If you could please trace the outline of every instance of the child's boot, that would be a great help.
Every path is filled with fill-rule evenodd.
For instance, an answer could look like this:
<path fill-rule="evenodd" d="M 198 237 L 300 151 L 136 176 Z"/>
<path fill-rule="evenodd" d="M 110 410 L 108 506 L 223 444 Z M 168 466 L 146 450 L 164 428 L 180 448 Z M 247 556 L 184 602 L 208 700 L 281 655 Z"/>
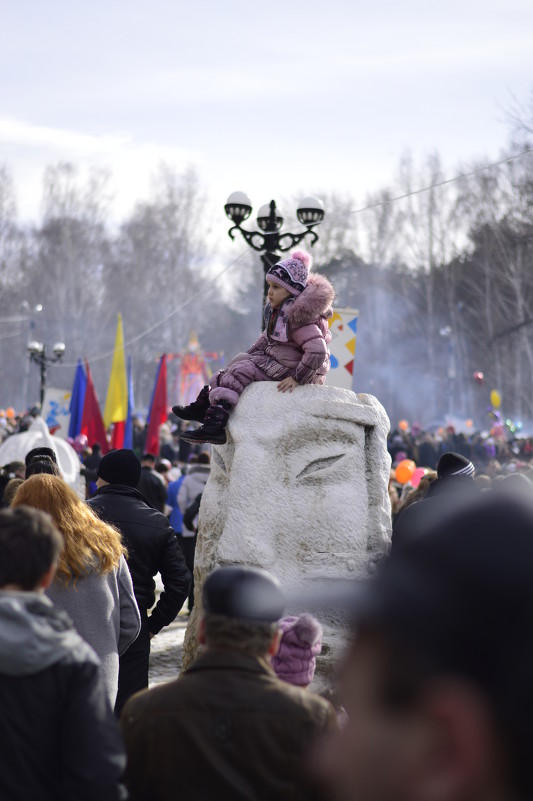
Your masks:
<path fill-rule="evenodd" d="M 172 411 L 178 418 L 189 421 L 194 421 L 203 423 L 205 416 L 210 404 L 209 401 L 210 386 L 205 385 L 194 402 L 186 406 L 173 406 Z"/>
<path fill-rule="evenodd" d="M 216 445 L 222 445 L 226 443 L 226 433 L 225 429 L 232 406 L 226 402 L 223 401 L 209 407 L 206 413 L 203 425 L 196 430 L 187 431 L 182 434 L 181 438 L 190 443 L 194 444 L 201 443 L 208 443 Z"/>

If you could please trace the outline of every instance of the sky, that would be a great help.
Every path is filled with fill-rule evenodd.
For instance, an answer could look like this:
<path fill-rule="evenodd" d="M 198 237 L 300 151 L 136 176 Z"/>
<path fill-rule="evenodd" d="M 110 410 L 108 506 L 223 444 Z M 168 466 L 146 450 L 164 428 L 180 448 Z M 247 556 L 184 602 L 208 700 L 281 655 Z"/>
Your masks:
<path fill-rule="evenodd" d="M 119 221 L 150 191 L 150 177 L 162 159 L 179 169 L 195 164 L 225 227 L 222 205 L 232 190 L 247 191 L 256 210 L 270 199 L 322 191 L 348 192 L 360 203 L 367 194 L 393 182 L 399 159 L 409 151 L 417 161 L 438 150 L 447 175 L 474 160 L 496 160 L 509 140 L 508 110 L 514 99 L 525 104 L 533 86 L 533 3 L 529 0 L 449 0 L 433 3 L 410 0 L 306 0 L 272 0 L 263 4 L 233 0 L 93 0 L 89 3 L 33 0 L 0 0 L 0 163 L 8 164 L 14 179 L 20 218 L 34 223 L 39 217 L 43 169 L 49 164 L 69 160 L 83 168 L 102 165 L 112 170 L 112 218 Z"/>

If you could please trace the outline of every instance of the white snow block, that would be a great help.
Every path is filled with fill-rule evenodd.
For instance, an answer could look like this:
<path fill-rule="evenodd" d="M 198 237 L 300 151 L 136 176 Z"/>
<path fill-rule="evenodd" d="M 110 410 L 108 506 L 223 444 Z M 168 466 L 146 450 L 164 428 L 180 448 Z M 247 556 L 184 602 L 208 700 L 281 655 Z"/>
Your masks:
<path fill-rule="evenodd" d="M 195 567 L 195 606 L 185 643 L 185 667 L 196 657 L 196 629 L 201 610 L 201 591 L 204 579 L 217 565 L 240 564 L 263 567 L 278 577 L 285 592 L 290 595 L 323 579 L 365 577 L 389 547 L 391 524 L 388 490 L 390 459 L 387 449 L 389 420 L 381 404 L 373 397 L 333 387 L 308 385 L 296 388 L 292 393 L 279 393 L 275 382 L 256 382 L 246 389 L 229 419 L 227 445 L 212 448 L 212 469 L 202 499 Z"/>
<path fill-rule="evenodd" d="M 25 461 L 26 454 L 35 447 L 48 447 L 55 451 L 58 464 L 64 479 L 71 487 L 77 491 L 81 498 L 85 498 L 84 481 L 80 479 L 80 460 L 76 452 L 65 439 L 51 435 L 45 422 L 41 417 L 37 417 L 26 432 L 9 436 L 0 446 L 0 465 L 5 465 L 13 461 Z"/>

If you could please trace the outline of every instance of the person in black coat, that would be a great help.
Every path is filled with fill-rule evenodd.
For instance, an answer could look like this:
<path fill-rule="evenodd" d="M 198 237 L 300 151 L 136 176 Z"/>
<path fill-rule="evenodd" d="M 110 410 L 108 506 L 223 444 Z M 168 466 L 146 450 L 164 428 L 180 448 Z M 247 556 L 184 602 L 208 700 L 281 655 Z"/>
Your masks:
<path fill-rule="evenodd" d="M 78 634 L 68 616 L 54 606 L 43 592 L 52 581 L 63 541 L 48 516 L 34 509 L 18 508 L 0 512 L 0 750 L 0 798 L 4 801 L 95 801 L 119 801 L 127 796 L 121 781 L 126 765 L 125 753 L 118 727 L 106 694 L 99 661 L 93 650 Z"/>
<path fill-rule="evenodd" d="M 479 489 L 474 481 L 475 471 L 474 464 L 459 454 L 448 452 L 441 456 L 437 468 L 437 478 L 431 485 L 425 497 L 400 511 L 394 521 L 392 532 L 392 550 L 394 551 L 425 535 L 434 525 L 478 493 Z"/>
<path fill-rule="evenodd" d="M 128 555 L 127 560 L 132 578 L 134 591 L 141 616 L 141 631 L 137 639 L 120 658 L 118 694 L 115 710 L 118 715 L 126 701 L 134 693 L 148 686 L 148 673 L 151 638 L 175 619 L 187 597 L 191 580 L 191 576 L 186 564 L 175 533 L 165 516 L 150 506 L 136 488 L 142 467 L 132 450 L 122 449 L 111 452 L 102 458 L 98 468 L 97 494 L 87 502 L 100 518 L 113 525 L 121 532 Z M 155 607 L 155 576 L 160 573 L 164 589 Z"/>
<path fill-rule="evenodd" d="M 155 471 L 156 458 L 153 454 L 145 453 L 142 458 L 140 477 L 136 488 L 148 503 L 152 507 L 160 512 L 164 512 L 164 508 L 167 500 L 167 488 L 162 476 Z"/>

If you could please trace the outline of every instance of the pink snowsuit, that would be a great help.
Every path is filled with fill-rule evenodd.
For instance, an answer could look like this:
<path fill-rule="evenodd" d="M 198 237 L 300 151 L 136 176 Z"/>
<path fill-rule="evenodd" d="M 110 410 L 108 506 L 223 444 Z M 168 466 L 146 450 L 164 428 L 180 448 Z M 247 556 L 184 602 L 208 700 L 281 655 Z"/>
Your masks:
<path fill-rule="evenodd" d="M 328 347 L 331 337 L 327 321 L 332 315 L 331 305 L 334 299 L 334 289 L 324 276 L 310 273 L 306 288 L 297 296 L 288 298 L 281 306 L 272 333 L 268 333 L 273 311 L 268 303 L 266 307 L 265 314 L 266 327 L 261 336 L 247 352 L 238 354 L 225 369 L 218 372 L 212 380 L 209 398 L 211 404 L 223 400 L 233 405 L 237 403 L 244 388 L 254 381 L 279 381 L 291 375 L 299 384 L 323 384 L 330 365 Z"/>

